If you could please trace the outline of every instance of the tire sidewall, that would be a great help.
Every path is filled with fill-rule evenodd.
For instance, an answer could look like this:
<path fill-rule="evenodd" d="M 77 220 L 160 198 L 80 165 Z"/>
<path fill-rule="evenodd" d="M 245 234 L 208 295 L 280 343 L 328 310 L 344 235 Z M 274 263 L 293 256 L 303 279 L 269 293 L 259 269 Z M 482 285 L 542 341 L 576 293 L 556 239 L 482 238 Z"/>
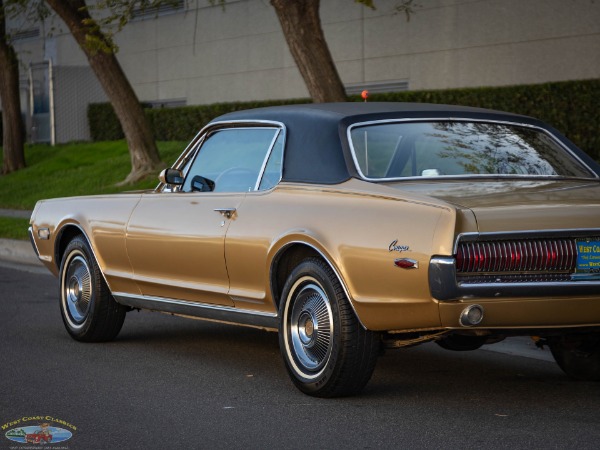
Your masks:
<path fill-rule="evenodd" d="M 96 264 L 88 244 L 83 238 L 78 237 L 72 240 L 68 245 L 64 253 L 61 263 L 59 274 L 59 295 L 61 315 L 66 328 L 70 335 L 77 339 L 87 335 L 93 324 L 94 310 L 97 304 L 97 298 L 98 284 Z M 81 256 L 85 261 L 88 267 L 90 273 L 91 291 L 89 305 L 86 316 L 82 323 L 78 324 L 73 321 L 67 304 L 68 300 L 65 295 L 66 273 L 69 265 L 77 256 Z"/>
<path fill-rule="evenodd" d="M 279 312 L 280 317 L 279 328 L 279 341 L 281 353 L 286 367 L 293 381 L 300 390 L 306 393 L 314 393 L 320 391 L 330 380 L 334 379 L 339 364 L 341 347 L 341 324 L 338 299 L 328 274 L 323 270 L 321 266 L 312 260 L 302 262 L 293 270 L 283 288 Z M 300 365 L 292 354 L 294 353 L 293 345 L 290 341 L 289 316 L 298 291 L 304 283 L 298 285 L 297 281 L 303 278 L 308 278 L 323 290 L 329 301 L 331 311 L 333 327 L 332 342 L 332 349 L 325 366 L 318 371 L 316 376 L 308 376 L 297 369 Z"/>
<path fill-rule="evenodd" d="M 565 373 L 573 378 L 584 381 L 600 381 L 600 334 L 596 333 L 588 336 L 583 336 L 579 338 L 583 340 L 579 343 L 569 343 L 569 339 L 567 336 L 556 339 L 550 344 L 551 351 L 557 363 Z"/>

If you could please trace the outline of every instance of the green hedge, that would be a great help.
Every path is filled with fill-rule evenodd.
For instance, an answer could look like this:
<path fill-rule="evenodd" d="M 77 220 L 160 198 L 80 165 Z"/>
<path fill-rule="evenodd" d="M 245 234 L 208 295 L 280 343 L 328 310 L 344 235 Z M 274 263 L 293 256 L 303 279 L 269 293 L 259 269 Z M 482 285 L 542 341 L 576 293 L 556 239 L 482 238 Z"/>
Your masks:
<path fill-rule="evenodd" d="M 370 95 L 369 101 L 423 102 L 462 105 L 494 109 L 532 116 L 548 122 L 567 136 L 592 157 L 600 162 L 600 79 L 548 83 L 542 84 L 499 87 L 418 91 L 409 91 Z M 215 117 L 228 112 L 244 109 L 267 106 L 296 103 L 306 103 L 308 99 L 222 103 L 207 105 L 160 109 L 146 109 L 146 113 L 152 125 L 157 140 L 190 140 L 198 130 Z M 89 106 L 88 115 L 92 140 L 114 140 L 123 138 L 123 133 L 110 104 L 94 104 Z M 363 101 L 359 96 L 351 96 L 349 101 Z"/>
<path fill-rule="evenodd" d="M 373 94 L 369 99 L 373 101 L 395 101 L 441 103 L 488 108 L 536 117 L 555 127 L 596 160 L 600 161 L 600 116 L 599 112 L 600 96 L 600 79 L 490 88 L 479 88 L 426 91 L 410 91 L 387 94 Z"/>
<path fill-rule="evenodd" d="M 97 104 L 89 104 L 87 111 L 91 137 L 93 141 L 111 141 L 123 139 L 124 135 L 120 124 L 112 106 L 110 103 L 99 103 Z"/>
<path fill-rule="evenodd" d="M 262 101 L 221 103 L 206 105 L 153 109 L 155 108 L 145 108 L 145 112 L 153 129 L 155 137 L 158 141 L 187 141 L 194 137 L 198 131 L 214 118 L 223 114 L 234 111 L 267 106 L 283 105 L 295 103 L 308 103 L 310 99 L 294 99 L 290 100 Z M 89 104 L 88 109 L 88 119 L 90 126 L 90 134 L 93 141 L 110 141 L 124 138 L 123 131 L 110 103 L 102 103 L 98 104 Z"/>

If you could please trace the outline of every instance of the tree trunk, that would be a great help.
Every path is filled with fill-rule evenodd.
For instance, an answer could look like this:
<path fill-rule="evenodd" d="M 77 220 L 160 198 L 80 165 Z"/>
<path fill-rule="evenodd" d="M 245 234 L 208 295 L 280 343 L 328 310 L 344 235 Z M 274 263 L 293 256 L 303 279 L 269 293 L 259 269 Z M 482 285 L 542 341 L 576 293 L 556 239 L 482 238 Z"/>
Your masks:
<path fill-rule="evenodd" d="M 19 74 L 17 57 L 12 46 L 7 40 L 5 24 L 5 13 L 3 1 L 0 0 L 0 99 L 2 103 L 2 115 L 3 137 L 2 141 L 3 153 L 3 160 L 2 173 L 6 174 L 21 169 L 25 167 L 24 145 L 23 130 L 24 130 L 20 107 Z"/>
<path fill-rule="evenodd" d="M 96 75 L 111 103 L 120 122 L 127 141 L 131 158 L 132 170 L 123 183 L 131 183 L 157 171 L 161 165 L 160 158 L 151 129 L 136 95 L 124 73 L 114 53 L 114 48 L 111 41 L 102 32 L 99 27 L 89 14 L 84 0 L 46 0 L 50 7 L 60 16 L 87 57 L 90 65 Z"/>
<path fill-rule="evenodd" d="M 270 0 L 274 8 L 281 24 L 284 35 L 292 55 L 304 80 L 310 94 L 314 102 L 341 102 L 346 101 L 345 90 L 330 53 L 321 25 L 319 13 L 319 0 Z"/>

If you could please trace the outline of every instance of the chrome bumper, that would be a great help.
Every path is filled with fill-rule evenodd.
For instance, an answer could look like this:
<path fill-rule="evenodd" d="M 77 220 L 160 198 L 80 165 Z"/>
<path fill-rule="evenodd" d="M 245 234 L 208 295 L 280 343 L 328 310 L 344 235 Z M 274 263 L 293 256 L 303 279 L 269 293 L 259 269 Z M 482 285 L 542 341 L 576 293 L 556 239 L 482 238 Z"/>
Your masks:
<path fill-rule="evenodd" d="M 28 233 L 31 244 L 35 252 L 37 257 L 39 258 L 40 256 L 39 249 L 38 251 L 37 245 L 34 238 L 33 233 L 33 231 L 31 225 L 28 229 Z"/>
<path fill-rule="evenodd" d="M 432 297 L 437 300 L 445 302 L 482 298 L 496 299 L 522 297 L 558 297 L 571 296 L 575 297 L 586 296 L 597 296 L 600 300 L 600 280 L 561 281 L 551 282 L 518 282 L 512 283 L 508 282 L 498 283 L 462 283 L 457 281 L 455 259 L 451 257 L 432 257 L 429 266 L 429 284 Z"/>

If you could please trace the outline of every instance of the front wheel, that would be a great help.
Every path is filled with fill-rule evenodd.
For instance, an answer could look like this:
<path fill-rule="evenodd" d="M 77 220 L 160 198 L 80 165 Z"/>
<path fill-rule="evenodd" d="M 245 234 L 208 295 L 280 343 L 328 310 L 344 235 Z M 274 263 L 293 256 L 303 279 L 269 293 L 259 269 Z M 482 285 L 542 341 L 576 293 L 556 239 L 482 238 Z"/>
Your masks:
<path fill-rule="evenodd" d="M 119 332 L 123 324 L 126 312 L 126 308 L 115 301 L 110 292 L 87 241 L 83 236 L 76 236 L 68 244 L 62 259 L 59 276 L 60 282 L 60 310 L 66 329 L 73 338 L 80 341 L 93 342 L 109 341 L 115 338 Z"/>
<path fill-rule="evenodd" d="M 295 385 L 306 394 L 319 397 L 334 397 L 352 395 L 361 391 L 371 377 L 380 348 L 379 334 L 363 328 L 356 316 L 337 277 L 330 267 L 320 259 L 310 258 L 300 263 L 292 272 L 285 283 L 279 310 L 280 320 L 279 340 L 281 352 L 288 372 Z"/>
<path fill-rule="evenodd" d="M 586 335 L 569 335 L 563 336 L 549 340 L 549 346 L 556 361 L 563 371 L 568 375 L 576 379 L 587 381 L 600 381 L 600 333 L 593 333 Z"/>

